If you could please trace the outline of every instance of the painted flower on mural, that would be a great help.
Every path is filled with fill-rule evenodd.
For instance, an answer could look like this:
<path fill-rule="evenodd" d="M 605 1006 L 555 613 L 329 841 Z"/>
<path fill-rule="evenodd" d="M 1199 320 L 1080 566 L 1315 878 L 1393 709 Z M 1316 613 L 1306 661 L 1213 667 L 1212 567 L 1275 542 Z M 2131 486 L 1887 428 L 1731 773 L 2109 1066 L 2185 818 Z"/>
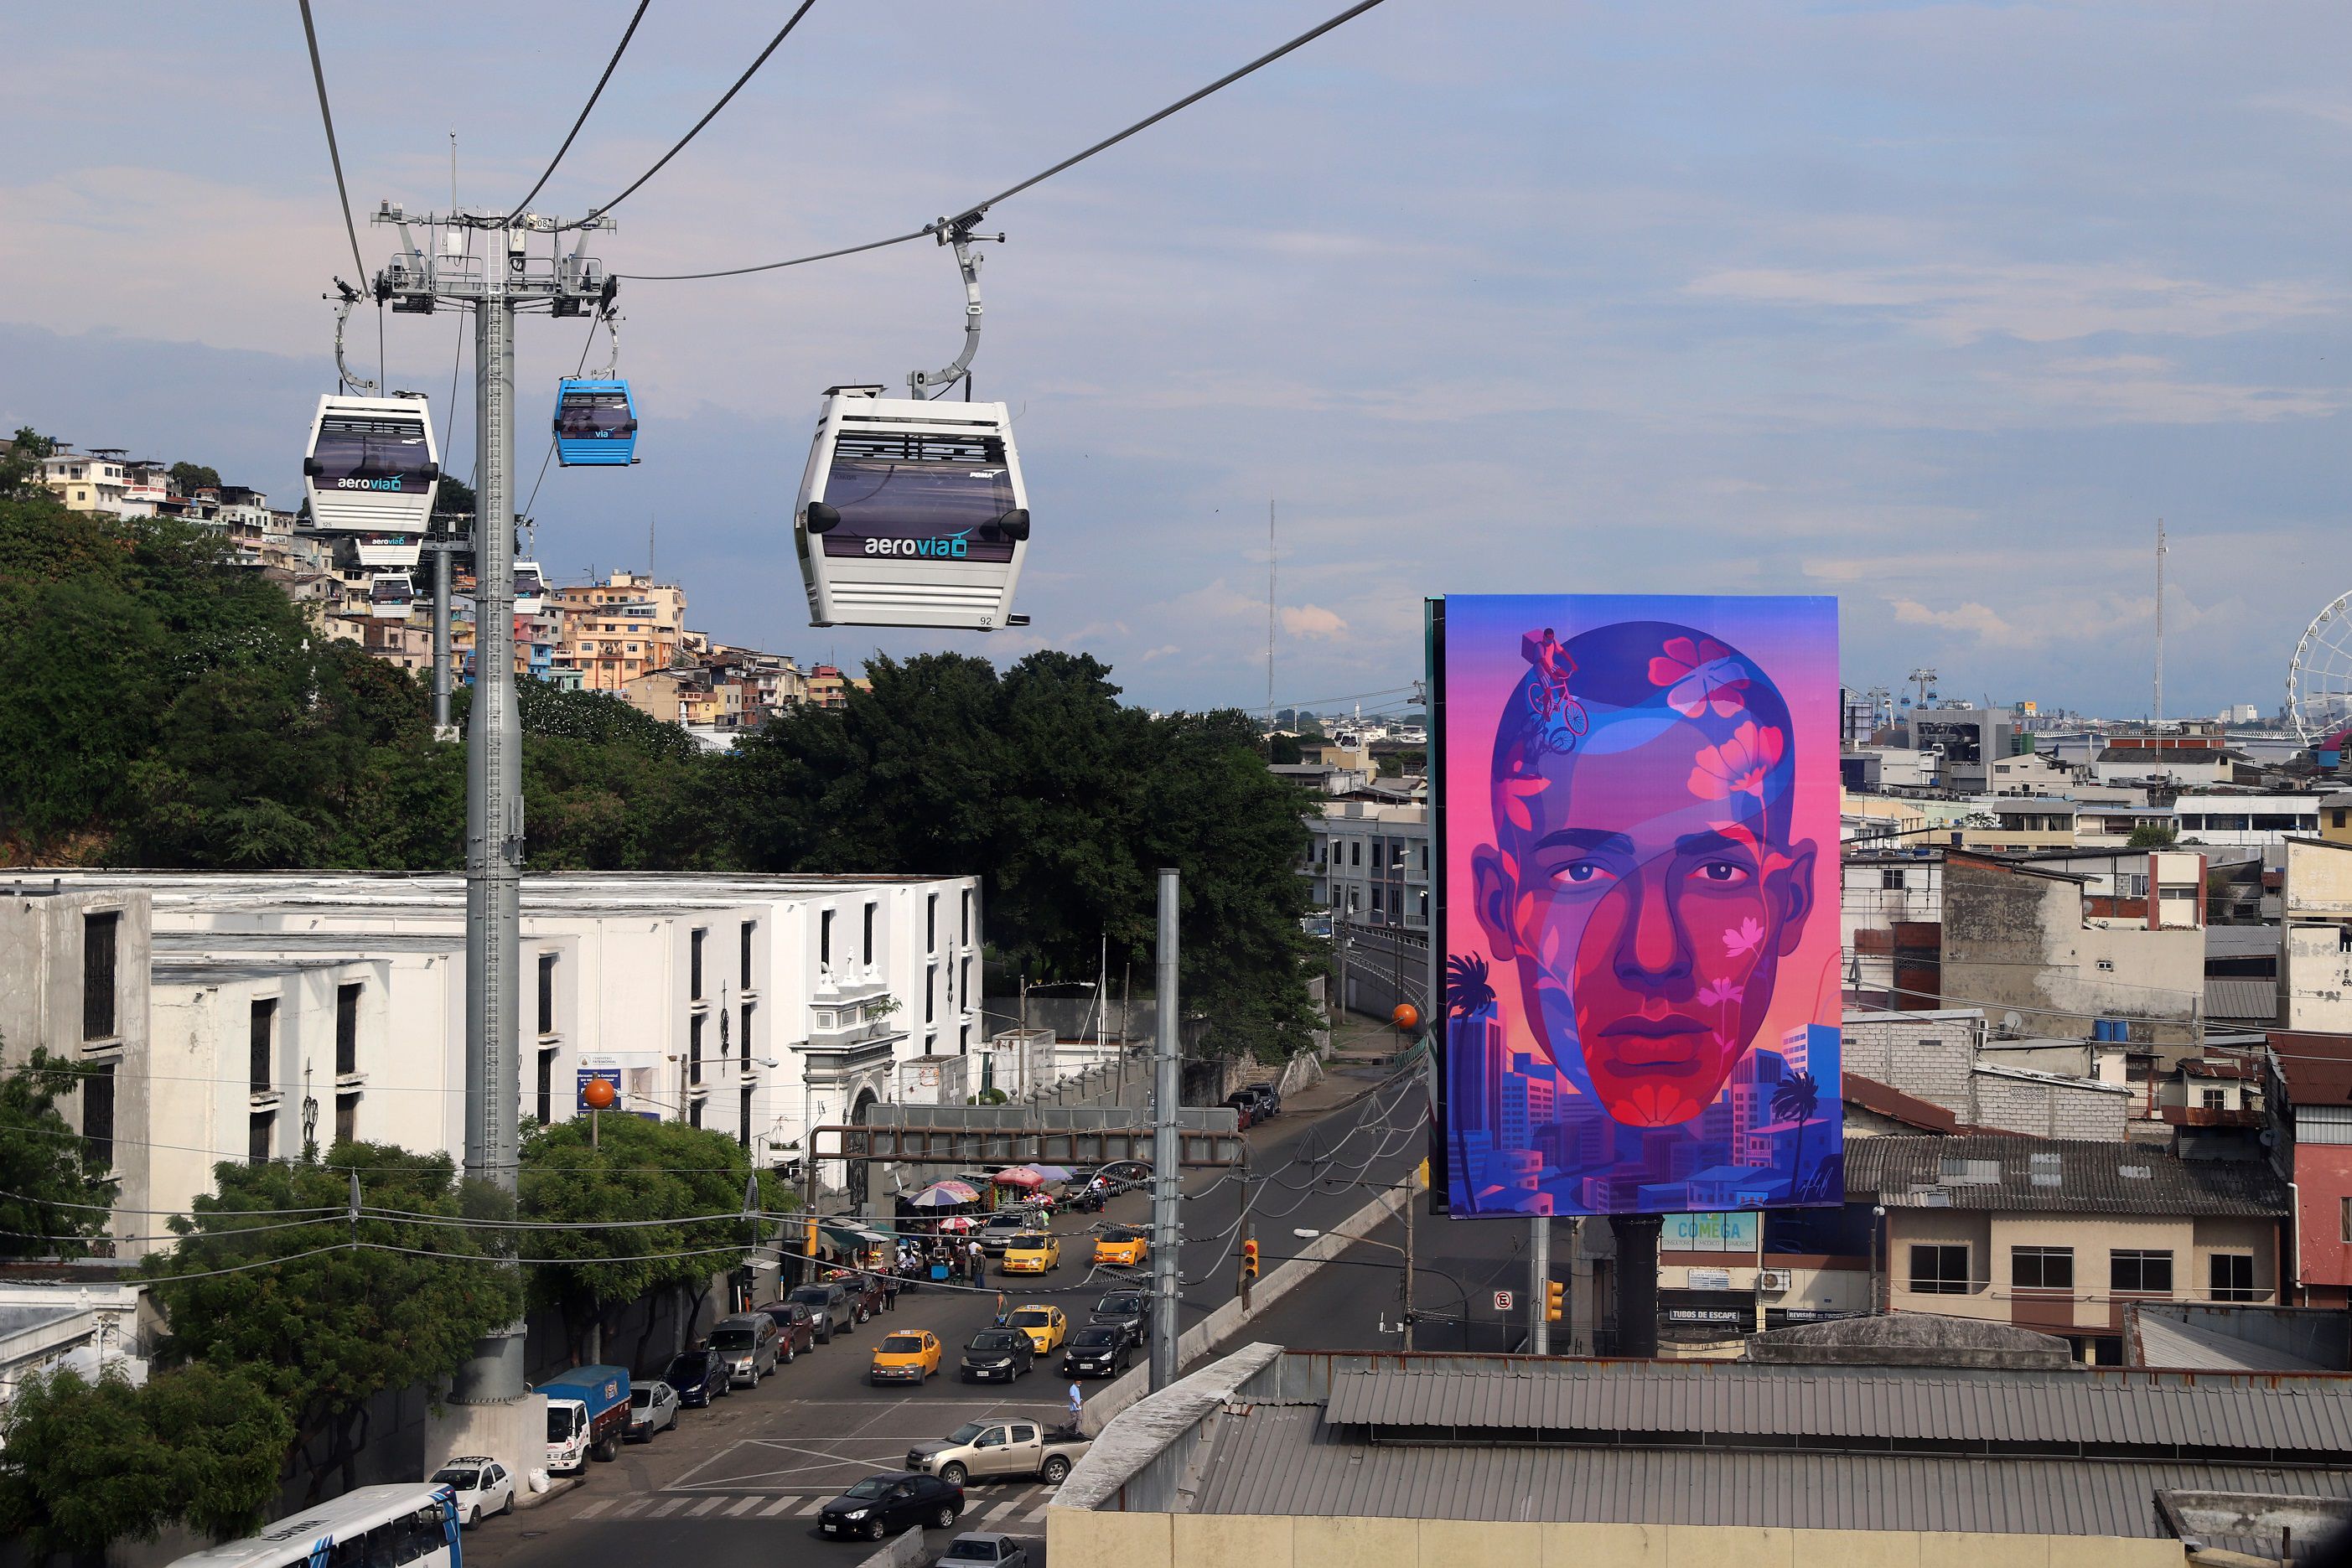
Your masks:
<path fill-rule="evenodd" d="M 1730 717 L 1746 707 L 1747 668 L 1731 652 L 1709 638 L 1674 637 L 1664 643 L 1661 655 L 1651 658 L 1647 674 L 1652 685 L 1669 687 L 1667 704 L 1688 718 L 1697 718 L 1710 711 L 1719 717 Z"/>
<path fill-rule="evenodd" d="M 1780 727 L 1742 722 L 1731 736 L 1718 744 L 1699 748 L 1687 783 L 1692 794 L 1704 799 L 1726 799 L 1735 794 L 1749 794 L 1761 798 L 1767 779 L 1780 761 L 1785 750 L 1785 738 Z"/>
<path fill-rule="evenodd" d="M 1727 956 L 1736 956 L 1754 952 L 1761 943 L 1764 934 L 1762 926 L 1754 916 L 1743 917 L 1737 926 L 1726 929 L 1720 933 Z"/>

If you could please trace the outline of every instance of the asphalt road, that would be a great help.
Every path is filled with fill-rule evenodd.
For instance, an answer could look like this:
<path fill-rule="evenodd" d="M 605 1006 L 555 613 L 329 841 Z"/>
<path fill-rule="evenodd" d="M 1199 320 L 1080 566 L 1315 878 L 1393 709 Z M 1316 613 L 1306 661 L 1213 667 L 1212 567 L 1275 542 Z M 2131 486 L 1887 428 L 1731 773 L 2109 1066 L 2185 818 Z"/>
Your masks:
<path fill-rule="evenodd" d="M 467 1538 L 466 1557 L 491 1568 L 572 1568 L 588 1557 L 673 1565 L 691 1553 L 692 1568 L 790 1568 L 802 1563 L 856 1563 L 872 1548 L 820 1539 L 814 1527 L 817 1508 L 863 1475 L 899 1468 L 910 1443 L 941 1437 L 965 1419 L 1018 1414 L 1054 1423 L 1066 1418 L 1069 1386 L 1046 1361 L 1012 1390 L 991 1391 L 954 1381 L 952 1364 L 962 1345 L 993 1317 L 999 1280 L 978 1291 L 922 1287 L 899 1293 L 896 1311 L 843 1333 L 752 1390 L 739 1390 L 707 1410 L 681 1411 L 677 1427 L 587 1470 L 585 1482 L 533 1508 L 487 1522 Z M 1187 1179 L 1180 1321 L 1186 1327 L 1233 1296 L 1238 1281 L 1234 1225 L 1247 1189 L 1266 1268 L 1291 1251 L 1290 1227 L 1328 1228 L 1398 1180 L 1421 1159 L 1423 1109 L 1419 1086 L 1405 1082 L 1319 1115 L 1290 1113 L 1248 1134 L 1251 1177 L 1202 1171 Z M 1091 1232 L 1103 1224 L 1145 1222 L 1149 1201 L 1139 1193 L 1117 1200 L 1103 1215 L 1063 1217 L 1065 1262 L 1043 1281 L 1003 1283 L 1009 1303 L 1051 1301 L 1080 1322 L 1103 1291 L 1129 1282 L 1121 1271 L 1091 1269 Z M 1043 1516 L 1051 1490 L 1034 1481 L 977 1481 L 967 1489 L 967 1511 L 957 1529 L 998 1531 L 1026 1540 L 1042 1563 Z M 950 1372 L 919 1387 L 870 1387 L 865 1375 L 873 1349 L 887 1332 L 927 1328 L 947 1345 Z M 1335 1286 L 1332 1311 L 1370 1322 L 1369 1302 L 1392 1295 L 1392 1277 L 1346 1266 L 1325 1270 L 1299 1296 Z M 926 1540 L 936 1553 L 956 1531 L 931 1531 Z"/>

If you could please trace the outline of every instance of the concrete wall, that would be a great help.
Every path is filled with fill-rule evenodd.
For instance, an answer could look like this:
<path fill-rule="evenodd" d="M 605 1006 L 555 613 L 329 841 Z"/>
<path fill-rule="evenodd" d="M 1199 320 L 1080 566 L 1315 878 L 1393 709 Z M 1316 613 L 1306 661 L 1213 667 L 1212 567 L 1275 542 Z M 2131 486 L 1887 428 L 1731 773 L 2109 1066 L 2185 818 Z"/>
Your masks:
<path fill-rule="evenodd" d="M 2352 924 L 2287 924 L 2283 927 L 2280 985 L 2283 1027 L 2294 1030 L 2336 1033 L 2352 1032 L 2352 948 L 2345 945 L 2352 936 Z"/>
<path fill-rule="evenodd" d="M 1843 1020 L 1840 1054 L 1843 1070 L 1887 1085 L 1963 1115 L 1968 1098 L 1968 1077 L 1976 1041 L 1982 1037 L 1986 1024 L 1982 1011 L 1970 1009 L 1913 1013 L 1899 1017 L 1871 1014 L 1848 1014 Z"/>
<path fill-rule="evenodd" d="M 2096 1537 L 1829 1531 L 1706 1526 L 1094 1512 L 1055 1506 L 1047 1514 L 1047 1553 L 1055 1568 L 1486 1568 L 1507 1563 L 1520 1568 L 2179 1568 L 2187 1559 L 2179 1541 Z"/>
<path fill-rule="evenodd" d="M 2007 1010 L 2018 1011 L 2027 1030 L 2041 1032 L 2107 1016 L 2146 1020 L 2150 1043 L 2185 1046 L 2198 1043 L 2203 994 L 2204 937 L 2202 930 L 2086 926 L 2079 883 L 1953 856 L 1945 866 L 1941 970 L 1944 999 L 1982 1009 L 1997 1022 Z"/>

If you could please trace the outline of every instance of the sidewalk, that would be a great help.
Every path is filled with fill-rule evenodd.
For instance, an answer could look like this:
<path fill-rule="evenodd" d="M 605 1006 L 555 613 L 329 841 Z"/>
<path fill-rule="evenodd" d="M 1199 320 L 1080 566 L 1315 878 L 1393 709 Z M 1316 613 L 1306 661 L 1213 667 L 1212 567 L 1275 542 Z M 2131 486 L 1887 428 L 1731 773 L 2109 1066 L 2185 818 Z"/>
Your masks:
<path fill-rule="evenodd" d="M 1326 1075 L 1321 1082 L 1288 1097 L 1284 1103 L 1284 1113 L 1310 1116 L 1326 1113 L 1353 1103 L 1392 1074 L 1389 1061 L 1405 1041 L 1389 1020 L 1348 1013 L 1336 1019 L 1332 1031 L 1333 1050 L 1326 1063 Z"/>

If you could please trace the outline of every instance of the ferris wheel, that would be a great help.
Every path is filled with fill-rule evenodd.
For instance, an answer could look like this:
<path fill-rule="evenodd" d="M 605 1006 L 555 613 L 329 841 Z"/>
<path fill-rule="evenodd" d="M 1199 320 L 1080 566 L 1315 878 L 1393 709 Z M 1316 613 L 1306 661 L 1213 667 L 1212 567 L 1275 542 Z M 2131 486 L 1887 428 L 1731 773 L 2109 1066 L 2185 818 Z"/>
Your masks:
<path fill-rule="evenodd" d="M 2308 745 L 2352 723 L 2352 591 L 2336 598 L 2313 619 L 2298 641 L 2290 665 L 2287 681 L 2287 712 L 2300 739 Z"/>

